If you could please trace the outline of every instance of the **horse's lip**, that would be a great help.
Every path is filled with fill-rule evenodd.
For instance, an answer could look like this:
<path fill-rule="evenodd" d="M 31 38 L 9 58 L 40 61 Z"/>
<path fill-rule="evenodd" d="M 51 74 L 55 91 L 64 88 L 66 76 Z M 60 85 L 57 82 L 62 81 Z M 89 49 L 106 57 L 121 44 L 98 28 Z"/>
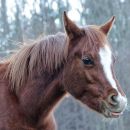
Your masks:
<path fill-rule="evenodd" d="M 122 112 L 111 112 L 111 111 L 107 109 L 104 113 L 103 113 L 105 117 L 110 118 L 118 118 L 121 114 L 122 116 Z"/>
<path fill-rule="evenodd" d="M 124 114 L 123 113 L 123 111 L 118 112 L 114 111 L 110 110 L 112 109 L 107 108 L 110 113 L 115 116 L 120 115 Z"/>
<path fill-rule="evenodd" d="M 122 112 L 111 112 L 111 115 L 114 116 L 120 117 L 118 116 L 122 115 Z"/>

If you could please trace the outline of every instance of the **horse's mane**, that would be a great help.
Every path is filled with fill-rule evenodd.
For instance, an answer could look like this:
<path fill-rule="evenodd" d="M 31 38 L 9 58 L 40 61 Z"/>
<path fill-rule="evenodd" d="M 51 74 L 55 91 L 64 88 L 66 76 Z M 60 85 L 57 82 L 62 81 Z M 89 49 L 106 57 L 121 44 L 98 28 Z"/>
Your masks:
<path fill-rule="evenodd" d="M 6 77 L 8 77 L 11 83 L 12 90 L 17 89 L 19 90 L 19 87 L 25 83 L 28 77 L 30 77 L 34 74 L 32 73 L 39 73 L 44 71 L 42 70 L 48 71 L 52 71 L 58 67 L 59 67 L 62 62 L 66 59 L 68 52 L 68 46 L 67 39 L 64 33 L 58 33 L 55 35 L 50 35 L 42 39 L 40 39 L 30 44 L 26 44 L 22 45 L 20 49 L 14 54 L 13 54 L 9 60 L 9 63 L 8 68 L 6 72 Z"/>

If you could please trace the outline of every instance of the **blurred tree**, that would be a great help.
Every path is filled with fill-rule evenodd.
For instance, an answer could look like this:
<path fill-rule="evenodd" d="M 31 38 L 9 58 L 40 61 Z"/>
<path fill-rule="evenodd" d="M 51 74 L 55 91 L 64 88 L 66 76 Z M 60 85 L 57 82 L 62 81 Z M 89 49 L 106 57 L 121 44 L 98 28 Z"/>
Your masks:
<path fill-rule="evenodd" d="M 0 2 L 1 6 L 0 11 L 0 20 L 1 18 L 0 23 L 0 33 L 1 31 L 0 36 L 0 50 L 4 50 L 4 48 L 6 45 L 4 41 L 3 41 L 5 36 L 6 38 L 9 32 L 9 26 L 8 22 L 7 11 L 6 0 L 1 0 L 1 4 Z"/>
<path fill-rule="evenodd" d="M 14 28 L 14 32 L 13 37 L 16 41 L 22 42 L 23 41 L 23 37 L 22 24 L 22 14 L 21 16 L 22 11 L 19 9 L 21 8 L 19 3 L 18 5 L 19 2 L 16 0 L 15 0 L 16 6 L 16 11 L 14 15 L 15 17 L 14 25 L 15 24 Z"/>
<path fill-rule="evenodd" d="M 8 35 L 9 30 L 8 19 L 7 15 L 7 11 L 6 0 L 1 0 L 1 18 L 0 27 L 2 30 L 3 31 L 2 34 L 4 37 L 7 33 Z"/>

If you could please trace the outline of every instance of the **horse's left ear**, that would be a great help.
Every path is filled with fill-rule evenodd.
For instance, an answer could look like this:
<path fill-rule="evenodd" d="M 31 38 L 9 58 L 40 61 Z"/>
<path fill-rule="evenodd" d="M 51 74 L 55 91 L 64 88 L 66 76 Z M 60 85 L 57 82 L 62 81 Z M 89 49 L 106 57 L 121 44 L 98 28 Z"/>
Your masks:
<path fill-rule="evenodd" d="M 84 31 L 80 28 L 71 20 L 70 20 L 65 11 L 64 12 L 63 16 L 64 26 L 65 30 L 70 40 L 76 39 L 78 37 L 84 35 Z"/>
<path fill-rule="evenodd" d="M 114 16 L 109 20 L 105 23 L 105 24 L 100 26 L 100 28 L 103 32 L 104 33 L 107 35 L 110 31 L 112 27 L 115 20 L 115 16 Z"/>

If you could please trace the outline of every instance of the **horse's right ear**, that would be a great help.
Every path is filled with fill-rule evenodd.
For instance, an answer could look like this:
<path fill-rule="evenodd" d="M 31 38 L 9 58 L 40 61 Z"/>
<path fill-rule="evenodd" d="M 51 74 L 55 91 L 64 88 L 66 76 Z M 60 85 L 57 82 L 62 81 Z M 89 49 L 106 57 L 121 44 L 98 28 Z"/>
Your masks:
<path fill-rule="evenodd" d="M 74 22 L 69 19 L 65 11 L 64 12 L 63 19 L 64 23 L 64 27 L 67 34 L 70 40 L 74 40 L 73 39 L 83 35 L 84 33 L 84 31 L 77 26 Z"/>
<path fill-rule="evenodd" d="M 103 25 L 102 24 L 100 28 L 103 32 L 103 34 L 104 32 L 107 36 L 110 31 L 115 21 L 115 16 L 112 17 L 112 18 Z"/>

